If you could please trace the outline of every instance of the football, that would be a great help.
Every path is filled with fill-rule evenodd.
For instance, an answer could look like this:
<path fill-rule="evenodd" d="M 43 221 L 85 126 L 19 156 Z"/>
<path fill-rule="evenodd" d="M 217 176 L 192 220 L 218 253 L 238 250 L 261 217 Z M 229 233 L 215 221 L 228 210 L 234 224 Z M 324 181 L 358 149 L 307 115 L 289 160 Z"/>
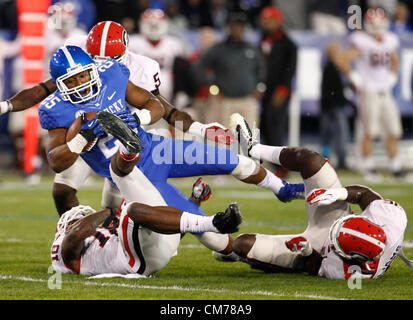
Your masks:
<path fill-rule="evenodd" d="M 76 118 L 68 129 L 66 133 L 66 142 L 70 141 L 80 132 L 81 128 L 81 117 L 77 117 L 79 118 Z M 86 146 L 83 148 L 82 153 L 88 151 L 93 148 L 97 140 L 98 139 L 94 139 L 93 141 L 88 142 Z M 98 112 L 90 112 L 86 113 L 86 118 L 87 120 L 91 120 L 95 118 L 97 113 Z"/>

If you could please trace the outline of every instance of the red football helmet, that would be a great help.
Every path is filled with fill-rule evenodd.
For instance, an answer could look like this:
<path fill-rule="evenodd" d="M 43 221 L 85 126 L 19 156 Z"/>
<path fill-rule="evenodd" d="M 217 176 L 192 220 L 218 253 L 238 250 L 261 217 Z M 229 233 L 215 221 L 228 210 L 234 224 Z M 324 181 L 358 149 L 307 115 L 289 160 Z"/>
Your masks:
<path fill-rule="evenodd" d="M 389 21 L 384 10 L 381 8 L 371 8 L 367 10 L 367 11 L 364 18 L 364 29 L 371 35 L 380 37 L 381 36 L 389 29 Z"/>
<path fill-rule="evenodd" d="M 329 236 L 332 249 L 338 256 L 347 260 L 355 259 L 361 262 L 372 262 L 377 260 L 384 251 L 386 243 L 386 235 L 383 228 L 373 223 L 368 219 L 364 217 L 353 215 L 349 215 L 336 220 L 330 228 Z"/>
<path fill-rule="evenodd" d="M 168 31 L 168 21 L 167 17 L 163 11 L 159 9 L 146 9 L 142 14 L 139 21 L 140 32 L 148 39 L 151 41 L 159 41 Z"/>
<path fill-rule="evenodd" d="M 110 58 L 114 59 L 121 63 L 125 63 L 129 40 L 126 30 L 118 23 L 111 21 L 103 21 L 95 25 L 91 30 L 88 35 L 86 46 L 87 51 L 95 61 L 101 61 Z"/>

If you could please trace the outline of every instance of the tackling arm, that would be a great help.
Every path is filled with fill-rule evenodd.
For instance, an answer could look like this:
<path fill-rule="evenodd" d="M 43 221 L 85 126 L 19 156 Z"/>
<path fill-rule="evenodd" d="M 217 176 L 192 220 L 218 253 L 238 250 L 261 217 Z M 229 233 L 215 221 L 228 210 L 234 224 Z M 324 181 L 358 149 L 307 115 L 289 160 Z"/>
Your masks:
<path fill-rule="evenodd" d="M 187 113 L 179 110 L 173 107 L 162 95 L 158 94 L 157 97 L 161 102 L 165 109 L 164 119 L 171 125 L 175 127 L 179 124 L 178 129 L 193 135 L 208 139 L 213 141 L 217 141 L 228 145 L 236 141 L 235 140 L 230 131 L 220 124 L 216 122 L 208 124 L 203 124 L 199 122 L 193 120 L 191 116 Z"/>
<path fill-rule="evenodd" d="M 111 215 L 111 210 L 107 208 L 100 211 L 94 213 L 74 222 L 70 227 L 70 229 L 68 230 L 62 243 L 62 257 L 66 265 L 67 265 L 73 270 L 78 273 L 80 272 L 79 267 L 80 258 L 82 253 L 84 249 L 84 240 L 95 232 L 97 227 Z"/>
<path fill-rule="evenodd" d="M 140 124 L 144 125 L 151 124 L 157 121 L 164 116 L 165 110 L 163 105 L 158 98 L 148 91 L 142 88 L 135 85 L 130 80 L 126 89 L 126 98 L 127 102 L 141 110 L 134 112 L 139 118 Z"/>
<path fill-rule="evenodd" d="M 56 87 L 50 78 L 49 80 L 48 80 L 30 88 L 21 91 L 8 100 L 0 102 L 0 114 L 11 112 L 17 112 L 25 110 L 39 103 L 49 95 L 55 91 Z"/>
<path fill-rule="evenodd" d="M 165 109 L 164 119 L 171 125 L 174 126 L 176 122 L 181 122 L 182 124 L 182 129 L 185 133 L 186 132 L 194 122 L 194 121 L 191 116 L 187 113 L 179 110 L 173 107 L 162 95 L 158 94 L 157 97 L 161 102 Z"/>

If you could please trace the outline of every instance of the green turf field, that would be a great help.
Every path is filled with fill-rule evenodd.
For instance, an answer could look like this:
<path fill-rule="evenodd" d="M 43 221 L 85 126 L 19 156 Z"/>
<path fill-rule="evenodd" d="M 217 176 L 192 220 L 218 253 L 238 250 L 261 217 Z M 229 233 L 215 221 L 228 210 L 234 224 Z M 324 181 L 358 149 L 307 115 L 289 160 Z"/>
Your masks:
<path fill-rule="evenodd" d="M 193 236 L 187 235 L 183 238 L 178 253 L 165 269 L 148 279 L 89 279 L 83 276 L 71 275 L 61 275 L 62 282 L 58 283 L 60 275 L 51 272 L 50 249 L 58 217 L 51 197 L 52 178 L 44 178 L 38 187 L 26 187 L 18 177 L 3 176 L 0 185 L 0 299 L 130 299 L 215 300 L 238 299 L 244 300 L 315 299 L 413 299 L 413 270 L 407 268 L 401 260 L 397 259 L 391 268 L 380 280 L 362 280 L 361 289 L 350 289 L 346 281 L 327 280 L 302 274 L 265 274 L 259 271 L 250 269 L 245 263 L 222 263 L 213 259 L 209 250 L 201 246 Z M 302 200 L 287 204 L 280 203 L 270 192 L 246 185 L 229 178 L 227 181 L 208 179 L 213 189 L 213 197 L 202 206 L 209 215 L 222 210 L 231 202 L 238 201 L 244 220 L 240 232 L 253 232 L 275 234 L 297 233 L 303 231 L 306 225 L 306 217 Z M 410 222 L 405 233 L 406 253 L 413 260 L 413 226 L 413 185 L 390 182 L 372 187 L 386 198 L 390 198 L 400 203 L 407 213 Z M 97 177 L 93 183 L 79 192 L 81 203 L 100 208 L 100 181 Z M 187 194 L 191 191 L 192 178 L 173 182 Z M 343 184 L 361 183 L 356 176 L 347 173 L 342 176 Z"/>

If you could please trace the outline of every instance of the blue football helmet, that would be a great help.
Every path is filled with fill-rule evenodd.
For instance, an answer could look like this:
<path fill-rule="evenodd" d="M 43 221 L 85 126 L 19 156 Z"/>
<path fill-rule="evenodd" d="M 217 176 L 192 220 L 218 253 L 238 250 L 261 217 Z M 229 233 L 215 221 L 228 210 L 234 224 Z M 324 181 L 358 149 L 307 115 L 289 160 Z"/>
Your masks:
<path fill-rule="evenodd" d="M 96 65 L 92 58 L 84 51 L 80 47 L 74 46 L 65 46 L 67 47 L 62 47 L 55 52 L 50 62 L 50 73 L 52 77 L 52 80 L 56 85 L 61 94 L 63 100 L 76 104 L 85 102 L 95 97 L 100 92 L 101 82 Z M 90 80 L 89 80 L 70 89 L 65 83 L 65 81 L 75 75 L 84 71 L 89 71 Z"/>

